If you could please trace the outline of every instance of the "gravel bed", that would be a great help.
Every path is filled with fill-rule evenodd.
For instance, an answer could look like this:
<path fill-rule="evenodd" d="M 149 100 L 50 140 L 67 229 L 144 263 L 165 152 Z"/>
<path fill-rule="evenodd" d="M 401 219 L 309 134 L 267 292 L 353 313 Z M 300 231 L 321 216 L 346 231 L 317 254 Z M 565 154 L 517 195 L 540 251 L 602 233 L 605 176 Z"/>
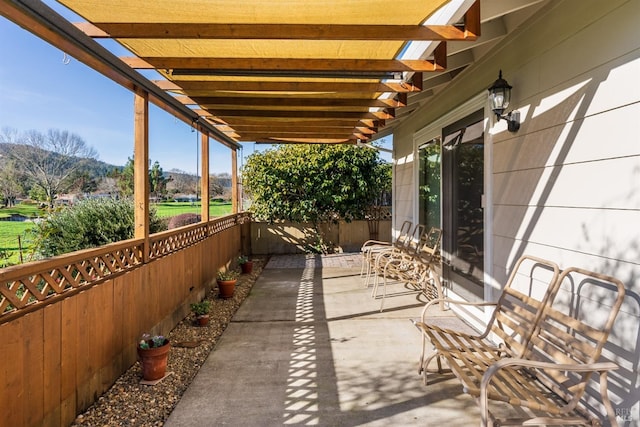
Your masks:
<path fill-rule="evenodd" d="M 172 346 L 169 357 L 167 371 L 173 373 L 154 386 L 140 385 L 141 375 L 140 365 L 136 363 L 123 374 L 108 391 L 103 394 L 87 411 L 76 418 L 72 426 L 162 426 L 193 379 L 231 320 L 232 317 L 249 293 L 257 278 L 268 260 L 266 257 L 252 257 L 254 264 L 252 274 L 241 275 L 238 280 L 233 299 L 219 299 L 217 286 L 210 290 L 205 298 L 211 302 L 210 323 L 205 327 L 195 326 L 195 316 L 191 314 L 181 321 L 168 335 Z"/>

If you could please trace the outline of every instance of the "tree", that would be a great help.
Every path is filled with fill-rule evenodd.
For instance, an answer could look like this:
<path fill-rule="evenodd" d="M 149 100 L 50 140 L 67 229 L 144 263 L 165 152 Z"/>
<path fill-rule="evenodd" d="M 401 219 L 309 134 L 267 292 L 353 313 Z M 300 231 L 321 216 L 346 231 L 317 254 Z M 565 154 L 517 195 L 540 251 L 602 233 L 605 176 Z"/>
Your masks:
<path fill-rule="evenodd" d="M 81 171 L 77 171 L 70 177 L 71 183 L 70 190 L 81 193 L 92 193 L 96 191 L 98 187 L 98 183 L 95 176 L 91 176 L 87 170 L 83 170 Z"/>
<path fill-rule="evenodd" d="M 56 195 L 67 190 L 72 184 L 71 178 L 75 171 L 79 170 L 87 160 L 97 157 L 96 151 L 87 145 L 83 139 L 76 134 L 50 128 L 46 134 L 33 130 L 26 132 L 22 137 L 18 137 L 16 132 L 5 130 L 0 136 L 2 142 L 13 144 L 8 153 L 14 162 L 15 166 L 25 177 L 42 190 L 45 196 L 45 200 L 51 208 Z"/>
<path fill-rule="evenodd" d="M 198 177 L 185 171 L 177 169 L 172 169 L 168 172 L 170 173 L 171 181 L 167 183 L 167 187 L 171 193 L 176 194 L 180 193 L 185 194 L 196 194 L 196 190 L 198 185 Z"/>
<path fill-rule="evenodd" d="M 166 195 L 167 191 L 167 184 L 171 179 L 164 176 L 163 170 L 158 161 L 155 161 L 152 166 L 148 171 L 149 177 L 149 194 L 154 196 L 158 200 Z M 134 159 L 129 157 L 127 162 L 121 171 L 113 174 L 117 180 L 118 188 L 122 197 L 128 197 L 133 195 L 134 191 Z"/>
<path fill-rule="evenodd" d="M 355 218 L 362 218 L 367 207 L 373 203 L 380 193 L 382 184 L 385 180 L 380 177 L 382 163 L 376 150 L 346 145 L 321 145 L 285 145 L 278 148 L 252 154 L 243 169 L 243 182 L 246 190 L 252 197 L 252 210 L 256 218 L 270 220 L 282 219 L 303 222 L 311 222 L 317 227 L 318 223 L 342 218 L 348 221 Z"/>
<path fill-rule="evenodd" d="M 171 178 L 166 178 L 162 169 L 158 161 L 155 161 L 152 167 L 149 172 L 149 177 L 150 193 L 154 196 L 157 201 L 162 199 L 166 196 L 167 190 L 167 184 Z"/>
<path fill-rule="evenodd" d="M 2 197 L 2 202 L 5 207 L 13 206 L 17 197 L 22 193 L 23 189 L 21 185 L 18 171 L 15 168 L 13 162 L 9 161 L 5 161 L 2 165 L 2 169 L 0 171 L 0 193 Z"/>
<path fill-rule="evenodd" d="M 224 190 L 226 181 L 225 174 L 211 174 L 209 177 L 209 197 L 214 198 L 223 194 L 224 194 Z"/>
<path fill-rule="evenodd" d="M 125 165 L 122 170 L 114 173 L 116 179 L 119 192 L 124 197 L 132 196 L 134 192 L 134 163 L 133 158 L 129 157 Z"/>

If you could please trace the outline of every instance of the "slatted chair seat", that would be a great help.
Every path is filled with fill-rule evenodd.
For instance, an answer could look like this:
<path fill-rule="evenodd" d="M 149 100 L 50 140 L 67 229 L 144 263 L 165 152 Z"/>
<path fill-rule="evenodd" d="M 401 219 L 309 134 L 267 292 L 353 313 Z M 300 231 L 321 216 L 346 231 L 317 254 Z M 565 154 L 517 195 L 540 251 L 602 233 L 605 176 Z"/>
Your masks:
<path fill-rule="evenodd" d="M 507 341 L 498 346 L 490 344 L 480 336 L 458 333 L 421 322 L 416 324 L 434 346 L 436 354 L 444 359 L 455 376 L 461 381 L 464 391 L 476 398 L 481 407 L 481 426 L 505 425 L 600 425 L 600 418 L 591 414 L 580 404 L 592 375 L 598 372 L 600 380 L 600 395 L 611 425 L 618 426 L 608 395 L 607 372 L 618 367 L 613 362 L 598 362 L 626 292 L 623 285 L 618 279 L 574 267 L 565 270 L 549 288 L 544 298 L 523 310 L 522 325 L 512 336 L 522 336 L 515 343 Z M 519 408 L 527 408 L 527 417 L 499 419 L 488 409 L 494 400 Z M 580 293 L 587 288 L 597 289 L 595 301 L 606 309 L 600 314 L 571 306 L 591 298 Z M 579 295 L 562 302 L 557 301 L 560 288 L 564 283 L 569 289 L 563 289 L 563 299 L 572 291 Z M 533 310 L 536 306 L 537 314 Z"/>
<path fill-rule="evenodd" d="M 541 308 L 557 291 L 557 282 L 560 272 L 556 263 L 529 255 L 524 255 L 516 262 L 496 303 L 482 302 L 477 303 L 447 299 L 435 299 L 426 304 L 422 311 L 420 322 L 414 322 L 422 332 L 422 351 L 420 359 L 419 370 L 424 376 L 425 385 L 428 381 L 429 365 L 435 357 L 439 373 L 442 369 L 440 358 L 451 348 L 461 352 L 478 352 L 482 354 L 497 354 L 517 357 L 521 355 L 533 331 L 531 326 L 534 325 L 541 313 Z M 440 328 L 435 324 L 428 322 L 427 317 L 430 307 L 436 303 L 462 307 L 493 307 L 493 313 L 484 331 L 476 334 L 470 334 L 451 329 Z M 427 358 L 427 347 L 430 342 L 436 350 Z M 524 289 L 532 290 L 537 289 L 539 295 L 525 294 Z M 488 363 L 497 359 L 488 358 Z M 500 349 L 501 353 L 496 353 L 496 348 Z"/>

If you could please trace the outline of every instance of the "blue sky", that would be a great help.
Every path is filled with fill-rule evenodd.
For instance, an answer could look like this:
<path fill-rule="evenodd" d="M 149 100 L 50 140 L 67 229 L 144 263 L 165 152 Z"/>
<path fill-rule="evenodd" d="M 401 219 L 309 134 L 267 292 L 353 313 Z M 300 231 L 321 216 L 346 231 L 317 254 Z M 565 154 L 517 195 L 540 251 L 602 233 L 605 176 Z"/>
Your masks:
<path fill-rule="evenodd" d="M 0 115 L 0 128 L 9 127 L 22 132 L 33 129 L 43 132 L 51 128 L 65 130 L 76 133 L 98 152 L 99 160 L 116 165 L 124 165 L 129 157 L 133 155 L 133 94 L 129 91 L 33 35 L 5 18 L 0 16 Z M 150 159 L 159 161 L 164 170 L 178 169 L 194 173 L 199 169 L 199 136 L 190 126 L 152 105 L 150 113 Z M 212 173 L 231 172 L 231 150 L 212 140 L 210 146 L 210 169 Z M 244 157 L 269 146 L 244 143 L 242 152 Z M 54 2 L 44 2 L 72 21 L 80 21 Z M 104 46 L 119 55 L 127 55 L 126 50 L 113 42 Z"/>

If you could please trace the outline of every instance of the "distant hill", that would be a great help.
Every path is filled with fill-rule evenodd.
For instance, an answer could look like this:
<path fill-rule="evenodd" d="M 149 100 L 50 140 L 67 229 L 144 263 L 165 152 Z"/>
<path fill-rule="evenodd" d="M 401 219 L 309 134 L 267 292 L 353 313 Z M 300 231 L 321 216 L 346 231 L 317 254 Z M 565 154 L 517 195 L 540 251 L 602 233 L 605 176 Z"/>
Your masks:
<path fill-rule="evenodd" d="M 104 177 L 114 170 L 123 168 L 123 166 L 116 166 L 99 160 L 89 159 L 83 167 L 81 171 L 86 171 L 91 177 Z M 6 143 L 0 143 L 0 166 L 1 168 L 10 157 L 11 150 L 14 144 Z"/>

